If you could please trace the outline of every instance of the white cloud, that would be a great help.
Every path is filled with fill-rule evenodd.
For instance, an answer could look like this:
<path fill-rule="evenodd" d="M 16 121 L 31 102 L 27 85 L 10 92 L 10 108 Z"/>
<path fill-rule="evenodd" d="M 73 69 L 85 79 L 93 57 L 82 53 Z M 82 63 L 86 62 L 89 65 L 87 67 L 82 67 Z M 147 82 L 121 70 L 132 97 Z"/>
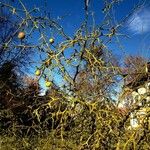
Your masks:
<path fill-rule="evenodd" d="M 133 14 L 132 16 L 128 21 L 128 27 L 130 31 L 136 34 L 140 34 L 145 33 L 149 31 L 150 31 L 150 11 L 146 9 L 143 9 Z"/>

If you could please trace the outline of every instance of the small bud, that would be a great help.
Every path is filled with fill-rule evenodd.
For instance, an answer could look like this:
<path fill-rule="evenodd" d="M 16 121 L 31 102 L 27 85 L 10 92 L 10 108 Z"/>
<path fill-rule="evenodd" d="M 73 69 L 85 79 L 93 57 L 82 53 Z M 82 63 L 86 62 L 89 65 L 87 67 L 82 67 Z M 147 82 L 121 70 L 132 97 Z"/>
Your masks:
<path fill-rule="evenodd" d="M 45 61 L 45 66 L 48 67 L 51 65 L 51 60 L 49 59 Z"/>

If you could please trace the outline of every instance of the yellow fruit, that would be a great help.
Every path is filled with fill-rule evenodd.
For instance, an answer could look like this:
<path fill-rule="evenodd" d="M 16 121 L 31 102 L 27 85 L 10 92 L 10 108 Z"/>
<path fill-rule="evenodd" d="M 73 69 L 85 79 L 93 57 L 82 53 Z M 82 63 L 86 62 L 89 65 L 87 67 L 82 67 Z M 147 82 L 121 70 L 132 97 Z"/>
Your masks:
<path fill-rule="evenodd" d="M 52 38 L 49 39 L 50 44 L 53 44 L 54 43 L 54 39 Z"/>
<path fill-rule="evenodd" d="M 25 32 L 19 32 L 18 35 L 19 40 L 20 39 L 24 39 L 25 37 Z"/>
<path fill-rule="evenodd" d="M 46 87 L 49 87 L 53 84 L 49 81 L 46 81 L 45 83 Z"/>
<path fill-rule="evenodd" d="M 38 68 L 35 73 L 36 76 L 38 76 L 42 73 L 41 72 Z"/>

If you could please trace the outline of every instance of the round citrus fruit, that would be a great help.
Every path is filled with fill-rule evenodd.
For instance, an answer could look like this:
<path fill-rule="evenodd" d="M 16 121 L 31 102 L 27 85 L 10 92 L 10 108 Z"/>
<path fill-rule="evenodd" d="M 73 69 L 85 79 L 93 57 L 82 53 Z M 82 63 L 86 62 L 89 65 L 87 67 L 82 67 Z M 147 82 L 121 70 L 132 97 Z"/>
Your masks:
<path fill-rule="evenodd" d="M 54 39 L 52 38 L 49 39 L 50 44 L 53 44 L 54 43 Z"/>
<path fill-rule="evenodd" d="M 25 32 L 19 32 L 18 35 L 19 40 L 20 39 L 24 39 L 25 37 Z"/>
<path fill-rule="evenodd" d="M 41 72 L 38 68 L 35 73 L 36 76 L 38 76 L 42 73 Z"/>
<path fill-rule="evenodd" d="M 46 81 L 45 83 L 46 87 L 49 87 L 53 84 L 49 81 Z"/>

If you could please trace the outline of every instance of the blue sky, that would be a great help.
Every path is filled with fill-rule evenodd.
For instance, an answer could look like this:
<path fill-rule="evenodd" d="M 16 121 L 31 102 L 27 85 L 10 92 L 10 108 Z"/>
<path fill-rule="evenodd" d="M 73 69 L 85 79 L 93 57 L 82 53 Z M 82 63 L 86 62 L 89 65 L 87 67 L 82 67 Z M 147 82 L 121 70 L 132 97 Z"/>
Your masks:
<path fill-rule="evenodd" d="M 109 46 L 112 51 L 117 55 L 118 55 L 121 60 L 123 60 L 124 56 L 131 54 L 134 55 L 138 55 L 143 56 L 149 58 L 150 56 L 150 5 L 150 1 L 149 0 L 145 0 L 143 7 L 142 7 L 133 13 L 123 25 L 121 29 L 120 28 L 119 33 L 128 35 L 130 37 L 128 38 L 122 38 L 122 36 L 119 37 L 119 45 L 116 40 L 111 44 Z M 84 5 L 84 0 L 22 0 L 28 10 L 29 10 L 35 6 L 39 8 L 43 11 L 44 10 L 45 10 L 49 13 L 51 18 L 58 21 L 62 27 L 63 27 L 65 32 L 70 36 L 74 33 L 75 33 L 78 28 L 84 20 L 85 16 Z M 118 5 L 117 4 L 115 8 L 113 8 L 113 12 L 116 24 L 118 22 L 129 13 L 130 13 L 134 6 L 138 4 L 141 0 L 124 0 L 123 2 Z M 104 8 L 103 1 L 101 0 L 90 0 L 89 11 L 90 13 L 94 12 L 95 24 L 98 25 L 100 24 L 104 17 L 103 13 L 102 12 L 102 8 Z M 10 0 L 2 0 L 2 2 L 11 3 L 17 7 L 20 7 L 16 0 L 13 2 Z"/>
<path fill-rule="evenodd" d="M 111 47 L 114 52 L 120 56 L 124 56 L 124 54 L 129 55 L 127 54 L 140 55 L 147 57 L 150 57 L 149 51 L 150 47 L 149 41 L 150 39 L 150 1 L 148 0 L 123 0 L 123 2 L 122 2 L 113 9 L 115 21 L 118 22 L 129 13 L 130 13 L 134 6 L 138 4 L 139 2 L 144 1 L 144 4 L 142 8 L 138 10 L 127 20 L 125 24 L 123 24 L 122 30 L 119 31 L 126 34 L 131 38 L 119 38 L 122 46 L 125 47 L 121 51 L 119 47 L 117 48 L 117 44 L 112 44 Z M 22 0 L 22 1 L 29 10 L 35 6 L 39 8 L 41 9 L 39 10 L 45 10 L 50 13 L 50 17 L 56 20 L 61 24 L 64 29 L 64 30 L 68 35 L 72 35 L 78 28 L 84 20 L 85 15 L 84 8 L 84 0 Z M 89 8 L 90 12 L 94 12 L 95 21 L 97 25 L 100 24 L 103 19 L 102 7 L 104 9 L 103 0 L 90 0 L 90 3 Z M 14 0 L 14 2 L 11 1 L 13 0 L 2 0 L 3 2 L 10 3 L 14 4 L 19 7 L 18 0 Z"/>
<path fill-rule="evenodd" d="M 124 53 L 128 55 L 128 54 L 139 55 L 146 56 L 144 57 L 150 56 L 149 51 L 150 53 L 150 42 L 149 44 L 150 36 L 150 2 L 149 0 L 145 0 L 145 2 L 144 6 L 133 14 L 124 25 L 124 26 L 121 31 L 126 34 L 130 36 L 130 38 L 120 38 L 120 40 L 124 48 L 123 51 L 116 47 L 118 45 L 115 45 L 111 47 L 113 51 L 119 55 L 124 56 Z M 29 8 L 35 6 L 39 7 L 41 9 L 45 8 L 47 12 L 49 12 L 51 17 L 57 19 L 64 28 L 66 33 L 70 35 L 75 32 L 78 27 L 80 26 L 83 21 L 85 16 L 84 13 L 84 0 L 47 0 L 47 2 L 45 6 L 44 0 L 23 0 L 23 1 L 28 9 Z M 119 6 L 118 4 L 114 10 L 114 14 L 116 21 L 116 22 L 127 15 L 133 8 L 138 3 L 141 1 L 137 0 L 124 0 Z M 102 21 L 103 17 L 102 11 L 101 11 L 104 6 L 102 0 L 91 0 L 89 8 L 91 12 L 94 12 L 94 15 L 96 24 L 98 24 Z"/>

